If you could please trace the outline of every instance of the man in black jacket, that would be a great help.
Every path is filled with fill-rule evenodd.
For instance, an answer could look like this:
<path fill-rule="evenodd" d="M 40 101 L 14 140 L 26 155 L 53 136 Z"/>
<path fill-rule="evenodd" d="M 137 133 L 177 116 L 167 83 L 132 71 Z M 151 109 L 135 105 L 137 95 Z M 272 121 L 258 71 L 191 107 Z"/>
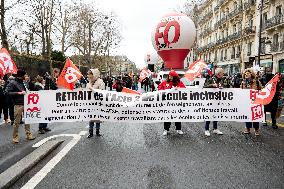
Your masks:
<path fill-rule="evenodd" d="M 24 81 L 25 78 L 24 77 L 26 73 L 24 70 L 21 70 L 19 69 L 16 75 L 16 78 L 7 85 L 6 90 L 7 94 L 11 95 L 12 98 L 15 104 L 14 109 L 15 118 L 13 128 L 13 143 L 19 143 L 19 139 L 18 128 L 20 124 L 22 115 L 24 111 L 24 95 L 25 95 L 27 90 L 28 90 L 23 81 Z M 29 124 L 25 124 L 25 129 L 26 135 L 28 140 L 32 140 L 35 139 L 30 131 L 30 126 Z"/>

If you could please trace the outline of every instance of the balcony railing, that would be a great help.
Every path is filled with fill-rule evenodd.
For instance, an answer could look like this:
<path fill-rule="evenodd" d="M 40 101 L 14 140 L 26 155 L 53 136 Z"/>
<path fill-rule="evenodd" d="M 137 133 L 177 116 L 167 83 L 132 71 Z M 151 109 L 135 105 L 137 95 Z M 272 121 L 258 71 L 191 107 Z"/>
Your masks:
<path fill-rule="evenodd" d="M 232 54 L 231 57 L 231 59 L 235 59 L 235 54 Z"/>
<path fill-rule="evenodd" d="M 251 51 L 248 51 L 247 54 L 247 56 L 250 56 L 251 55 Z"/>
<path fill-rule="evenodd" d="M 228 40 L 232 41 L 233 40 L 237 39 L 241 37 L 241 33 L 243 32 L 238 31 L 240 32 L 233 33 L 233 34 L 228 36 Z"/>
<path fill-rule="evenodd" d="M 207 20 L 209 19 L 207 18 L 212 18 L 213 14 L 213 11 L 212 10 L 210 11 L 205 15 L 199 19 L 198 23 L 201 24 L 205 22 Z"/>
<path fill-rule="evenodd" d="M 229 12 L 229 17 L 231 18 L 235 16 L 241 12 L 243 11 L 242 5 L 239 5 L 238 7 L 234 9 L 230 14 Z"/>
<path fill-rule="evenodd" d="M 236 58 L 239 58 L 240 57 L 240 53 L 237 53 L 236 56 Z"/>
<path fill-rule="evenodd" d="M 279 43 L 273 43 L 275 44 L 271 44 L 271 52 L 278 52 L 279 48 Z"/>
<path fill-rule="evenodd" d="M 243 35 L 254 34 L 256 31 L 256 27 L 254 26 L 248 26 L 250 27 L 246 27 L 243 31 Z"/>
<path fill-rule="evenodd" d="M 263 25 L 264 29 L 268 29 L 272 27 L 280 24 L 284 24 L 284 14 L 280 14 L 278 15 L 277 15 L 269 19 L 263 23 Z"/>
<path fill-rule="evenodd" d="M 244 12 L 245 10 L 252 9 L 250 8 L 256 4 L 256 1 L 254 0 L 247 0 L 247 2 L 244 2 L 243 7 Z"/>

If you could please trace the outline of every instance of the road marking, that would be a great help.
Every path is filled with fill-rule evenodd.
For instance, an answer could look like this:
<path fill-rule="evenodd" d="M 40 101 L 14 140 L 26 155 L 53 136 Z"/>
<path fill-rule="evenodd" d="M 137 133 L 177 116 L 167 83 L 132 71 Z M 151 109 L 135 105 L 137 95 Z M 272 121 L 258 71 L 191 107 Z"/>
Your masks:
<path fill-rule="evenodd" d="M 84 132 L 81 131 L 79 134 L 68 134 L 56 135 L 49 137 L 47 137 L 48 139 L 49 140 L 56 137 L 65 136 L 72 136 L 73 138 L 58 154 L 54 157 L 38 172 L 20 189 L 32 189 L 36 187 L 46 176 L 62 159 L 78 142 L 81 138 L 82 135 L 86 134 L 86 131 Z M 47 140 L 44 139 L 38 143 L 36 144 L 39 145 L 39 146 L 46 142 Z"/>
<path fill-rule="evenodd" d="M 54 138 L 61 137 L 75 137 L 79 135 L 77 134 L 61 134 L 59 135 L 54 135 L 43 139 L 32 146 L 33 147 L 37 148 L 38 147 L 39 147 L 45 143 L 46 142 Z M 80 134 L 82 131 L 78 134 L 81 136 Z"/>

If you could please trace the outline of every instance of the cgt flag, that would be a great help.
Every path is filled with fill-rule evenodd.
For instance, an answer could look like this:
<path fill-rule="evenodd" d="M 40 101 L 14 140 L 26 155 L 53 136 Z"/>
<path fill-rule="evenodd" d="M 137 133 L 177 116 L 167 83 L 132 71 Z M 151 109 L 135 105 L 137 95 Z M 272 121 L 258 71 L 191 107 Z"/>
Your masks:
<path fill-rule="evenodd" d="M 255 101 L 254 100 L 253 104 L 258 104 L 265 105 L 269 104 L 272 100 L 274 96 L 275 95 L 277 82 L 279 81 L 279 74 L 276 74 L 265 86 L 256 96 Z"/>
<path fill-rule="evenodd" d="M 202 60 L 200 59 L 196 61 L 190 65 L 184 76 L 186 78 L 190 81 L 194 81 L 193 80 L 201 75 L 203 69 L 208 67 L 207 66 L 207 64 Z"/>
<path fill-rule="evenodd" d="M 0 51 L 0 75 L 4 75 L 8 73 L 11 73 L 16 74 L 17 72 L 17 68 L 15 63 L 12 59 L 10 55 L 6 49 L 4 48 L 3 47 Z"/>
<path fill-rule="evenodd" d="M 75 66 L 69 58 L 67 58 L 65 65 L 57 81 L 57 85 L 63 87 L 63 88 L 73 90 L 74 88 L 75 83 L 82 77 L 82 75 L 78 68 Z"/>

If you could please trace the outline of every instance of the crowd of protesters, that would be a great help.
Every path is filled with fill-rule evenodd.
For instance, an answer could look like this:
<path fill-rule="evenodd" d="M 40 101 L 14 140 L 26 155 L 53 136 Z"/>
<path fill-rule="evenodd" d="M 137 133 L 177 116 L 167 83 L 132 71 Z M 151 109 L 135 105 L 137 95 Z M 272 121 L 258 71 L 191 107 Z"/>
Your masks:
<path fill-rule="evenodd" d="M 24 124 L 23 118 L 24 104 L 24 96 L 27 91 L 53 90 L 57 90 L 56 79 L 59 74 L 51 76 L 47 73 L 42 76 L 38 76 L 31 80 L 28 74 L 23 70 L 19 69 L 17 74 L 13 75 L 5 75 L 0 81 L 0 119 L 3 115 L 3 124 L 9 124 L 13 125 L 13 143 L 19 143 L 19 137 L 18 128 L 20 124 Z M 107 76 L 101 79 L 101 75 L 98 69 L 90 69 L 88 72 L 86 77 L 82 77 L 75 85 L 75 88 L 81 88 L 94 89 L 122 91 L 124 87 L 135 90 L 138 90 L 139 83 L 141 83 L 140 88 L 143 88 L 145 92 L 151 91 L 168 89 L 174 87 L 184 88 L 185 86 L 180 79 L 178 74 L 173 70 L 169 72 L 168 78 L 164 81 L 161 81 L 157 89 L 155 89 L 154 83 L 152 77 L 147 77 L 139 81 L 139 75 L 135 73 L 130 75 L 126 74 L 117 77 Z M 271 80 L 274 75 L 269 71 L 263 74 L 257 73 L 252 69 L 247 69 L 242 73 L 237 73 L 231 76 L 225 75 L 223 68 L 216 68 L 213 75 L 210 75 L 206 72 L 203 73 L 202 77 L 206 78 L 204 88 L 230 88 L 251 89 L 260 90 Z M 276 93 L 271 103 L 265 106 L 265 113 L 270 112 L 272 121 L 272 128 L 277 129 L 276 118 L 279 117 L 279 112 L 277 112 L 282 105 L 281 95 L 283 82 L 283 76 L 277 84 Z M 259 123 L 255 122 L 246 122 L 245 127 L 244 134 L 250 134 L 253 126 L 256 137 L 260 134 Z M 101 121 L 97 120 L 91 120 L 89 123 L 89 133 L 88 138 L 93 137 L 93 128 L 96 123 L 96 135 L 101 137 L 100 130 Z M 46 123 L 39 123 L 38 133 L 41 134 L 51 131 Z M 25 124 L 25 131 L 27 140 L 32 140 L 35 138 L 31 133 L 29 124 Z M 218 129 L 218 122 L 213 120 L 213 133 L 220 135 L 224 134 Z M 210 137 L 209 126 L 211 121 L 205 121 L 205 135 Z M 167 135 L 171 124 L 170 122 L 165 122 L 163 135 Z M 178 134 L 182 135 L 181 126 L 181 122 L 175 122 L 176 128 Z M 262 125 L 267 127 L 267 121 Z"/>

